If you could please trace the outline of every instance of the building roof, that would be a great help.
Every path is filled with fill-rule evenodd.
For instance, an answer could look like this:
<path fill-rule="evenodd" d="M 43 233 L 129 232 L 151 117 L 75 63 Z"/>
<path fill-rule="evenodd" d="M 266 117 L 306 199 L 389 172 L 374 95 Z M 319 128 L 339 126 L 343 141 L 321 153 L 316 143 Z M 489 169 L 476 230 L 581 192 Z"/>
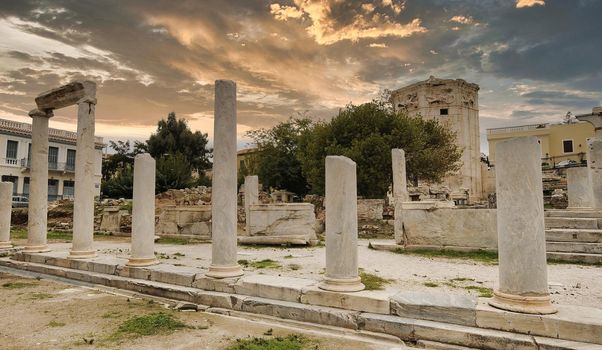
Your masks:
<path fill-rule="evenodd" d="M 417 82 L 395 90 L 391 92 L 391 96 L 395 95 L 401 92 L 408 90 L 412 90 L 423 85 L 429 85 L 433 86 L 442 85 L 446 85 L 450 84 L 457 85 L 461 87 L 466 87 L 475 90 L 479 90 L 480 88 L 478 84 L 470 83 L 462 79 L 444 79 L 438 78 L 431 76 L 426 80 Z"/>
<path fill-rule="evenodd" d="M 0 119 L 0 133 L 31 138 L 32 130 L 32 125 L 27 123 L 23 123 L 5 119 Z M 76 145 L 77 137 L 77 133 L 70 131 L 52 128 L 49 128 L 48 132 L 49 140 L 50 141 L 61 143 Z M 95 137 L 95 144 L 96 148 L 103 148 L 105 145 L 102 137 Z"/>

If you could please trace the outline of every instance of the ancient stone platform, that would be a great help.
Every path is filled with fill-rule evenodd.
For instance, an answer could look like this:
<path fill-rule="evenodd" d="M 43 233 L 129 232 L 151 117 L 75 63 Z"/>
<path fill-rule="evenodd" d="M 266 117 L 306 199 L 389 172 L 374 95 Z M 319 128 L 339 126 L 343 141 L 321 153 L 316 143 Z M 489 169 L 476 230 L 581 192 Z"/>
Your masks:
<path fill-rule="evenodd" d="M 394 335 L 406 341 L 431 341 L 473 348 L 498 349 L 598 349 L 602 348 L 602 309 L 558 304 L 558 313 L 544 316 L 514 313 L 493 308 L 482 299 L 471 296 L 437 292 L 395 291 L 365 291 L 354 293 L 327 292 L 316 287 L 319 281 L 311 279 L 250 274 L 237 278 L 215 279 L 204 276 L 206 271 L 197 267 L 162 264 L 142 268 L 126 267 L 127 259 L 104 255 L 91 259 L 79 260 L 67 259 L 67 251 L 41 253 L 17 253 L 11 258 L 0 258 L 0 266 L 9 267 L 76 280 L 205 305 L 214 313 L 247 312 L 319 324 Z"/>

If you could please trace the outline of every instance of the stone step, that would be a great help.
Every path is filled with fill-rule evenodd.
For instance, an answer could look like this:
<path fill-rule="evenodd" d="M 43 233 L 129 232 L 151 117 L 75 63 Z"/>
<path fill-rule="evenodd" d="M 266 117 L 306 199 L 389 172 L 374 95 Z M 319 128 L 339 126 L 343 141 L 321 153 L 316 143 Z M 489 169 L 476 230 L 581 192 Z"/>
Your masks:
<path fill-rule="evenodd" d="M 602 211 L 598 210 L 546 210 L 544 214 L 546 218 L 547 217 L 559 217 L 580 218 L 602 218 Z"/>
<path fill-rule="evenodd" d="M 210 307 L 205 311 L 223 314 L 238 313 L 258 314 L 296 321 L 355 330 L 359 332 L 372 332 L 396 336 L 403 341 L 415 343 L 419 341 L 427 341 L 425 345 L 438 345 L 433 349 L 445 349 L 444 344 L 449 349 L 473 348 L 478 349 L 501 349 L 558 350 L 579 349 L 588 350 L 599 349 L 602 342 L 600 335 L 602 324 L 590 323 L 593 316 L 582 310 L 576 310 L 579 316 L 566 314 L 572 312 L 567 309 L 559 310 L 559 314 L 546 317 L 538 315 L 526 315 L 501 311 L 488 307 L 480 307 L 485 316 L 477 317 L 476 322 L 481 322 L 486 326 L 497 325 L 506 330 L 500 330 L 484 328 L 480 325 L 470 326 L 449 323 L 354 311 L 337 308 L 311 305 L 294 302 L 205 290 L 145 280 L 132 279 L 118 276 L 33 263 L 5 259 L 0 259 L 0 266 L 20 269 L 46 275 L 50 275 L 137 292 L 143 294 L 204 305 Z M 598 344 L 566 339 L 558 339 L 566 336 L 595 340 Z M 439 305 L 432 315 L 444 312 L 445 306 Z M 531 334 L 513 333 L 517 329 L 523 329 L 524 333 L 526 326 Z M 539 332 L 547 332 L 555 337 L 550 337 L 534 335 Z M 421 311 L 429 313 L 429 308 L 425 307 Z M 580 323 L 582 319 L 588 319 L 588 323 Z M 564 318 L 558 319 L 561 314 L 565 314 Z M 501 318 L 497 319 L 497 313 Z"/>
<path fill-rule="evenodd" d="M 547 251 L 547 257 L 548 261 L 552 261 L 576 263 L 595 264 L 597 265 L 600 264 L 602 265 L 602 254 L 577 253 L 565 252 L 559 252 Z"/>
<path fill-rule="evenodd" d="M 602 230 L 598 229 L 547 229 L 546 232 L 546 241 L 563 242 L 572 242 L 595 243 L 602 243 Z"/>
<path fill-rule="evenodd" d="M 546 229 L 558 228 L 577 229 L 598 229 L 598 218 L 585 218 L 563 217 L 546 217 L 545 220 L 545 225 Z"/>
<path fill-rule="evenodd" d="M 564 242 L 546 241 L 547 252 L 561 252 L 574 253 L 597 254 L 602 254 L 602 243 L 593 243 L 571 242 Z"/>
<path fill-rule="evenodd" d="M 381 316 L 391 316 L 398 324 L 401 318 L 411 321 L 405 327 L 414 328 L 418 323 L 421 335 L 417 337 L 409 336 L 410 342 L 423 339 L 469 347 L 492 349 L 502 348 L 507 349 L 523 348 L 528 349 L 569 349 L 589 347 L 570 347 L 589 342 L 602 344 L 602 310 L 571 305 L 558 305 L 558 314 L 542 316 L 509 312 L 493 308 L 487 304 L 487 299 L 478 299 L 464 294 L 452 295 L 448 293 L 416 292 L 397 292 L 391 299 L 391 307 L 384 310 L 381 306 L 390 302 L 373 293 L 379 291 L 367 291 L 362 297 L 356 293 L 335 293 L 309 288 L 310 293 L 305 292 L 306 287 L 290 287 L 292 278 L 283 278 L 275 276 L 249 275 L 251 279 L 270 277 L 269 286 L 266 280 L 245 281 L 246 275 L 233 285 L 233 280 L 198 279 L 204 287 L 192 286 L 186 281 L 187 286 L 158 282 L 154 278 L 163 280 L 167 276 L 135 272 L 141 279 L 92 271 L 109 271 L 107 262 L 100 263 L 104 267 L 93 267 L 98 263 L 90 259 L 84 264 L 73 265 L 84 270 L 48 265 L 49 262 L 62 264 L 70 259 L 45 257 L 41 254 L 20 254 L 28 261 L 46 259 L 46 263 L 39 263 L 0 259 L 0 266 L 4 266 L 142 293 L 150 295 L 196 303 L 212 307 L 267 315 L 300 321 L 346 328 L 363 330 L 365 325 L 360 319 L 362 315 L 378 315 L 373 312 L 363 310 L 377 310 Z M 160 269 L 173 275 L 185 272 L 182 278 L 171 277 L 167 280 L 182 283 L 189 279 L 187 271 L 175 272 L 167 266 Z M 542 337 L 543 342 L 563 346 L 538 348 L 528 341 L 534 339 L 530 336 Z M 378 332 L 398 336 L 387 332 L 387 323 L 382 323 Z M 448 336 L 440 337 L 450 327 L 460 327 Z M 483 333 L 486 339 L 482 343 L 477 340 Z M 378 322 L 371 326 L 378 327 Z M 501 341 L 497 346 L 491 345 Z M 470 335 L 462 334 L 463 330 Z"/>

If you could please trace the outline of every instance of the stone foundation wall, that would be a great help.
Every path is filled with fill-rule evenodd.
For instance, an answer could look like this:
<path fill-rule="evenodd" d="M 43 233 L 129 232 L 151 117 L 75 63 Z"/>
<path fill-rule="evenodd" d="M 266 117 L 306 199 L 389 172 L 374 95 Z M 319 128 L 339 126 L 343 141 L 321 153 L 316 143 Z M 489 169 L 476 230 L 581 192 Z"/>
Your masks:
<path fill-rule="evenodd" d="M 250 206 L 250 213 L 249 224 L 250 232 L 246 233 L 250 236 L 305 236 L 309 240 L 316 240 L 316 229 L 315 231 L 316 222 L 313 205 L 308 203 L 283 203 L 281 204 L 258 204 Z"/>
<path fill-rule="evenodd" d="M 496 209 L 459 209 L 455 208 L 403 209 L 404 240 L 406 246 L 451 247 L 459 247 L 489 249 L 497 249 L 497 224 Z"/>
<path fill-rule="evenodd" d="M 383 220 L 383 210 L 385 202 L 384 199 L 357 199 L 357 211 L 359 220 Z"/>
<path fill-rule="evenodd" d="M 163 236 L 189 238 L 208 240 L 211 239 L 211 206 L 197 206 L 195 207 L 164 207 L 161 212 L 159 218 L 156 228 L 156 235 Z"/>

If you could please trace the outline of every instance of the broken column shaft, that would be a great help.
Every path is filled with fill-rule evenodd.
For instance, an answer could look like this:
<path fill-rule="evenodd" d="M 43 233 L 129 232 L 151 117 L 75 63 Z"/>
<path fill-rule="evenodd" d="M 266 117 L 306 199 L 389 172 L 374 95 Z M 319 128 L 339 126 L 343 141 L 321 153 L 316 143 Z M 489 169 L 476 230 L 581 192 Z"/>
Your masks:
<path fill-rule="evenodd" d="M 495 290 L 490 305 L 498 308 L 522 313 L 545 314 L 553 313 L 557 310 L 551 305 L 548 288 L 542 178 L 541 167 L 541 149 L 536 137 L 520 137 L 496 143 L 497 228 L 498 232 L 499 273 L 499 288 Z"/>
<path fill-rule="evenodd" d="M 156 161 L 147 153 L 136 155 L 134 163 L 133 187 L 132 223 L 131 246 L 131 255 L 127 264 L 129 266 L 147 266 L 159 263 L 154 254 L 155 220 L 155 183 Z"/>
<path fill-rule="evenodd" d="M 216 80 L 215 85 L 214 140 L 212 190 L 212 261 L 206 276 L 217 278 L 221 278 L 241 276 L 243 272 L 237 261 L 237 184 L 236 151 L 237 146 L 236 135 L 237 128 L 236 115 L 236 82 L 227 80 Z"/>
<path fill-rule="evenodd" d="M 364 286 L 358 274 L 358 261 L 357 240 L 358 236 L 357 215 L 357 194 L 356 165 L 351 159 L 341 156 L 326 156 L 325 203 L 326 227 L 326 270 L 324 280 L 319 284 L 319 288 L 332 291 L 351 292 L 363 290 Z"/>
<path fill-rule="evenodd" d="M 5 248 L 11 248 L 12 246 L 10 239 L 12 196 L 13 184 L 10 182 L 0 182 L 0 249 Z"/>
<path fill-rule="evenodd" d="M 588 140 L 588 158 L 589 180 L 591 188 L 591 201 L 593 209 L 602 210 L 602 139 L 595 138 Z"/>

